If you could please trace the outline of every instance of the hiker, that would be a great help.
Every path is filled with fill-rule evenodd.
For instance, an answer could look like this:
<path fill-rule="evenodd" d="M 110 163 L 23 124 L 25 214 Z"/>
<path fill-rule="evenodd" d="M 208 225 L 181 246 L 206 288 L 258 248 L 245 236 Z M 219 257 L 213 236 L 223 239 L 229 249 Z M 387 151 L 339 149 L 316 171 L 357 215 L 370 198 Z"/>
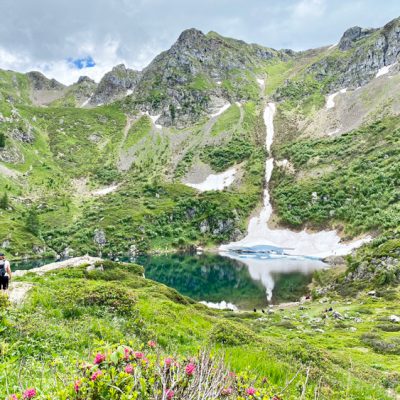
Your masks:
<path fill-rule="evenodd" d="M 9 281 L 11 280 L 12 272 L 11 274 L 11 269 L 9 261 L 5 259 L 5 255 L 2 253 L 0 253 L 0 290 L 6 290 L 8 289 Z"/>

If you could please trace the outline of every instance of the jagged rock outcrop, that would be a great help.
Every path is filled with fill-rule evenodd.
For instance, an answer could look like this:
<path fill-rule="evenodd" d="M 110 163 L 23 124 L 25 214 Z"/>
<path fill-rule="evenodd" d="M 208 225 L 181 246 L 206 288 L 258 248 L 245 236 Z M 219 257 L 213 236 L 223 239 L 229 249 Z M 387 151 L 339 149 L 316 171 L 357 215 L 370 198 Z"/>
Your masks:
<path fill-rule="evenodd" d="M 338 45 L 339 49 L 344 51 L 349 49 L 354 46 L 356 42 L 365 37 L 371 35 L 374 31 L 375 33 L 376 29 L 367 29 L 356 26 L 350 28 L 345 31 Z"/>
<path fill-rule="evenodd" d="M 248 99 L 251 91 L 258 93 L 257 84 L 250 70 L 273 57 L 290 57 L 288 52 L 280 52 L 254 44 L 248 44 L 242 41 L 225 38 L 213 32 L 206 34 L 196 29 L 189 29 L 184 31 L 170 49 L 157 56 L 145 70 L 136 88 L 133 98 L 133 105 L 153 115 L 161 114 L 158 123 L 165 125 L 184 126 L 195 121 L 217 107 L 217 103 Z"/>
<path fill-rule="evenodd" d="M 40 72 L 36 71 L 33 71 L 26 74 L 30 81 L 33 89 L 36 90 L 63 90 L 66 86 L 54 79 L 50 79 L 48 78 Z"/>
<path fill-rule="evenodd" d="M 393 64 L 397 61 L 400 50 L 400 17 L 393 20 L 380 29 L 363 29 L 359 27 L 354 27 L 347 30 L 343 35 L 340 41 L 339 46 L 340 53 L 335 53 L 324 58 L 310 67 L 308 71 L 315 74 L 316 79 L 320 81 L 329 80 L 330 84 L 326 87 L 328 92 L 332 92 L 345 87 L 352 89 L 364 85 L 376 76 L 377 72 L 382 68 Z"/>
<path fill-rule="evenodd" d="M 141 75 L 140 72 L 127 68 L 122 64 L 115 67 L 102 78 L 90 100 L 90 104 L 93 105 L 105 104 L 116 100 L 130 94 L 134 89 Z"/>
<path fill-rule="evenodd" d="M 96 85 L 95 81 L 89 77 L 87 76 L 80 76 L 77 82 L 78 85 Z"/>

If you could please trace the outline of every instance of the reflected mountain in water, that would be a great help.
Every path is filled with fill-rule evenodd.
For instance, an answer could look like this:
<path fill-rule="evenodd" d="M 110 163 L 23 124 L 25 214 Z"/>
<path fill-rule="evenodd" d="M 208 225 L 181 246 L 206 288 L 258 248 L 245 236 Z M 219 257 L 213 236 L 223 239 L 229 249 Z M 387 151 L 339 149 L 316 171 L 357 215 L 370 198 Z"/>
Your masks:
<path fill-rule="evenodd" d="M 144 266 L 146 277 L 165 284 L 198 301 L 204 301 L 209 304 L 214 303 L 216 307 L 223 302 L 234 305 L 242 309 L 249 309 L 266 307 L 270 303 L 275 303 L 295 301 L 307 292 L 307 287 L 315 270 L 326 267 L 320 260 L 289 257 L 268 253 L 246 254 L 230 253 L 223 256 L 216 254 L 174 254 L 143 256 L 136 258 L 134 262 Z M 31 260 L 12 263 L 12 270 L 33 268 L 55 261 L 48 259 L 44 260 Z M 133 261 L 127 258 L 121 258 L 120 261 Z"/>

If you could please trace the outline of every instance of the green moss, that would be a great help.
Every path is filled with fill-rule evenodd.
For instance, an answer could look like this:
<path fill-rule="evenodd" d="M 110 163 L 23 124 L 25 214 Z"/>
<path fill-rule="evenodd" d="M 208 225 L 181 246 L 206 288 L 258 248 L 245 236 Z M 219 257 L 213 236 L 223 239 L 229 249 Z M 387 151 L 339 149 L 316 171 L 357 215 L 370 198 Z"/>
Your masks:
<path fill-rule="evenodd" d="M 320 226 L 330 221 L 344 223 L 348 233 L 352 235 L 376 229 L 383 231 L 399 226 L 398 213 L 398 202 L 396 202 L 397 162 L 399 155 L 397 150 L 400 137 L 399 122 L 398 118 L 388 118 L 333 139 L 312 139 L 292 142 L 276 148 L 276 155 L 293 163 L 296 169 L 304 171 L 302 180 L 285 171 L 276 167 L 273 174 L 272 195 L 275 207 L 283 222 L 295 226 L 302 226 L 307 222 Z M 312 171 L 317 170 L 322 171 L 327 167 L 327 172 L 314 177 Z M 313 200 L 312 193 L 317 193 L 317 198 Z"/>
<path fill-rule="evenodd" d="M 230 132 L 238 125 L 240 117 L 240 108 L 235 104 L 228 108 L 217 120 L 211 129 L 211 136 L 217 136 L 225 132 Z"/>

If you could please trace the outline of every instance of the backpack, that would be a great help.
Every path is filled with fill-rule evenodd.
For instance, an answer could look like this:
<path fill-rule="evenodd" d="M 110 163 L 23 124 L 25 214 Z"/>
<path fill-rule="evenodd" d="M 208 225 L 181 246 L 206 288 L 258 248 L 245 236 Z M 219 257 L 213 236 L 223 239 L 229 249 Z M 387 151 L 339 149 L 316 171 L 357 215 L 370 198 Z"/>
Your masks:
<path fill-rule="evenodd" d="M 0 260 L 0 277 L 4 277 L 6 274 L 6 261 L 4 260 Z"/>

